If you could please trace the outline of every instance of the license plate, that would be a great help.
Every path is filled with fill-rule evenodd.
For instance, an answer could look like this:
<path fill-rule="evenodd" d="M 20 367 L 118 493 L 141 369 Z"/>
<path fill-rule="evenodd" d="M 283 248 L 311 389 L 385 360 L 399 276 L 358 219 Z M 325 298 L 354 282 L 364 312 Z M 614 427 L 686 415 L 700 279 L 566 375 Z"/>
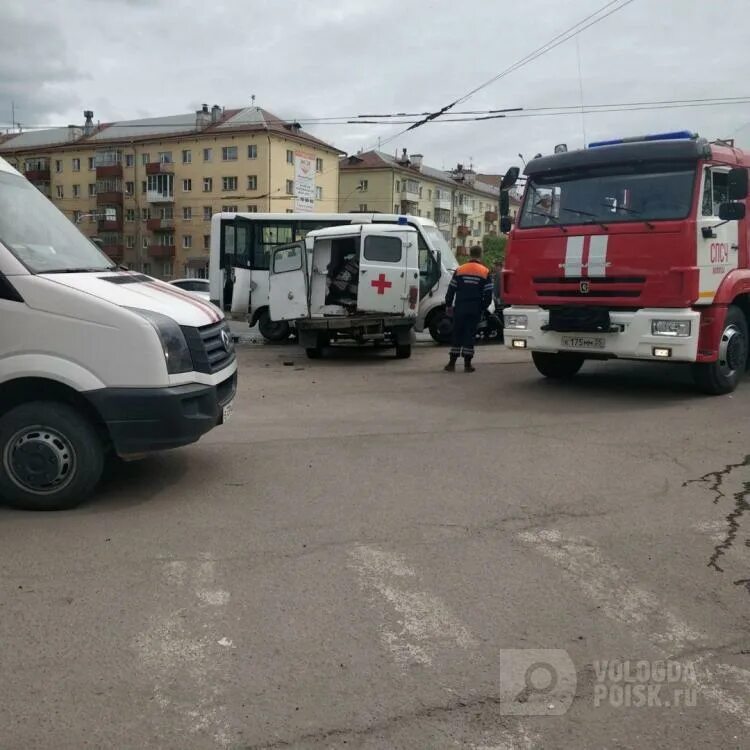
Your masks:
<path fill-rule="evenodd" d="M 604 337 L 577 336 L 562 336 L 562 345 L 567 348 L 586 349 L 605 349 L 606 341 Z"/>
<path fill-rule="evenodd" d="M 230 403 L 224 406 L 222 412 L 222 424 L 227 423 L 231 418 L 233 411 L 233 405 L 230 401 Z"/>

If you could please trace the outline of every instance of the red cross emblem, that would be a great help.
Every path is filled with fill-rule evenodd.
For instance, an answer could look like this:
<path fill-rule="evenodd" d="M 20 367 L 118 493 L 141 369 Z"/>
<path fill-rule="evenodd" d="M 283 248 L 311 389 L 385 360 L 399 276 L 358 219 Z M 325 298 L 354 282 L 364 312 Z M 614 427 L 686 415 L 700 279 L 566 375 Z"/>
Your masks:
<path fill-rule="evenodd" d="M 378 295 L 385 295 L 385 289 L 392 287 L 392 282 L 386 280 L 385 274 L 381 273 L 377 280 L 371 281 L 371 286 L 376 287 Z"/>

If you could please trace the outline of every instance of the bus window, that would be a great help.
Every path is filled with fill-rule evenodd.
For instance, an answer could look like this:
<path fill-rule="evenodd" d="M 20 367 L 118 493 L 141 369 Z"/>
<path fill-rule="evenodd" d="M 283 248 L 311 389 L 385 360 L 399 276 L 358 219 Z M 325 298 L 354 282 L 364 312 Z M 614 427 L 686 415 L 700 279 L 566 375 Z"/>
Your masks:
<path fill-rule="evenodd" d="M 221 227 L 221 241 L 220 264 L 221 268 L 236 266 L 234 259 L 235 247 L 235 228 L 233 222 L 222 222 Z"/>

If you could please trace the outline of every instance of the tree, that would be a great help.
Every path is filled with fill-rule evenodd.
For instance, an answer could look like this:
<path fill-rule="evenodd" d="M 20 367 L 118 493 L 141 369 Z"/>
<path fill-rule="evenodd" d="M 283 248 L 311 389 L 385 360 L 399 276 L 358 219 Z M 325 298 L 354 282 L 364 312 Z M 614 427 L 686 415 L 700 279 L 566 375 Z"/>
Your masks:
<path fill-rule="evenodd" d="M 507 237 L 503 236 L 497 236 L 485 235 L 482 241 L 483 249 L 483 258 L 486 265 L 491 267 L 498 263 L 502 263 L 504 260 L 507 241 Z"/>

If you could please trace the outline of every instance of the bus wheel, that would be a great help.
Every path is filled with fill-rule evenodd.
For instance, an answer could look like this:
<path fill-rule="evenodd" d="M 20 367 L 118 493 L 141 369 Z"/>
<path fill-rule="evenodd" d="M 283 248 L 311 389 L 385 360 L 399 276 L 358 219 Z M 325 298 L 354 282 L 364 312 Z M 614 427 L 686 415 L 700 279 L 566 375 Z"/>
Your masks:
<path fill-rule="evenodd" d="M 290 332 L 290 327 L 287 321 L 271 321 L 269 310 L 265 308 L 258 318 L 258 324 L 260 333 L 266 340 L 274 342 L 284 341 L 289 338 Z"/>
<path fill-rule="evenodd" d="M 538 371 L 544 376 L 551 379 L 567 379 L 575 376 L 580 369 L 585 359 L 581 355 L 566 353 L 554 353 L 538 352 L 534 351 L 532 354 L 533 361 Z"/>
<path fill-rule="evenodd" d="M 748 354 L 748 328 L 747 321 L 741 309 L 731 305 L 728 309 L 718 348 L 718 356 L 716 361 L 707 363 L 697 363 L 693 365 L 693 377 L 696 384 L 702 391 L 710 395 L 721 395 L 734 391 L 747 366 Z"/>

